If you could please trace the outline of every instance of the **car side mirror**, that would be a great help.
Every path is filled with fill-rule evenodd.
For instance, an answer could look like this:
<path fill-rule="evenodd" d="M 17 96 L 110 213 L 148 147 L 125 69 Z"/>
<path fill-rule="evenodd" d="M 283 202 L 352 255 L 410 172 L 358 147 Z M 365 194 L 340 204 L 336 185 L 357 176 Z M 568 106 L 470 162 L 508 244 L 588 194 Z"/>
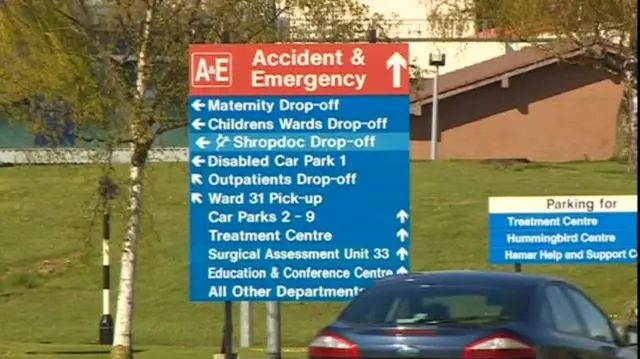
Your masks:
<path fill-rule="evenodd" d="M 624 337 L 626 345 L 631 346 L 637 346 L 638 344 L 638 328 L 637 324 L 635 325 L 627 325 L 624 329 Z"/>

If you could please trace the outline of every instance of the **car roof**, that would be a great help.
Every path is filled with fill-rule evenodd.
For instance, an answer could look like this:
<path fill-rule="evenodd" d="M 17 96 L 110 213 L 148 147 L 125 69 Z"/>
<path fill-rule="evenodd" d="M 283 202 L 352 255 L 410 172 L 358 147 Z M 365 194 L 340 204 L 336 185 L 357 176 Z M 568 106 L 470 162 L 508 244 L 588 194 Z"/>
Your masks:
<path fill-rule="evenodd" d="M 448 270 L 444 271 L 433 271 L 418 273 L 412 273 L 391 277 L 381 279 L 375 282 L 374 286 L 389 286 L 420 285 L 459 285 L 486 286 L 491 287 L 495 286 L 506 287 L 517 289 L 522 289 L 536 287 L 553 282 L 561 282 L 569 284 L 566 280 L 554 277 L 534 274 L 510 272 L 467 270 Z"/>

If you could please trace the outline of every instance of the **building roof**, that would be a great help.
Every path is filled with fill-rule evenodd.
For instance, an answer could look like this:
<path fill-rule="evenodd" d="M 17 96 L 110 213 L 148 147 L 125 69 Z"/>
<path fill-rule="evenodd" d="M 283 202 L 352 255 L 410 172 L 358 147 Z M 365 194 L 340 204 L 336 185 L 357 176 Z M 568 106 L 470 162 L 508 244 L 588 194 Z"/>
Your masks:
<path fill-rule="evenodd" d="M 584 49 L 569 45 L 552 47 L 549 45 L 539 46 L 534 45 L 517 51 L 512 51 L 498 57 L 485 61 L 439 76 L 439 100 L 469 91 L 524 73 L 556 63 L 564 59 L 569 59 L 584 53 Z M 419 90 L 412 94 L 411 103 L 414 112 L 420 113 L 420 108 L 432 101 L 433 79 L 425 79 L 417 86 Z"/>

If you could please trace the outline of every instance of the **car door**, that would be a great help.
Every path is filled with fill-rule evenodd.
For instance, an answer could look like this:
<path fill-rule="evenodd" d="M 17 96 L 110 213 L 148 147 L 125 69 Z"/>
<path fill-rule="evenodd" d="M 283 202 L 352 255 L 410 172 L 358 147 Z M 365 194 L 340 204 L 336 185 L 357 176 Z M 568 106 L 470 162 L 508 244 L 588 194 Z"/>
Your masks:
<path fill-rule="evenodd" d="M 565 285 L 563 290 L 575 307 L 580 318 L 586 330 L 586 336 L 591 343 L 591 349 L 597 353 L 591 354 L 595 357 L 606 359 L 613 359 L 619 357 L 620 345 L 621 342 L 614 328 L 606 315 L 597 304 L 589 298 L 581 291 L 571 286 Z"/>
<path fill-rule="evenodd" d="M 542 305 L 540 311 L 540 322 L 541 322 L 545 339 L 541 342 L 538 349 L 541 353 L 543 358 L 554 359 L 597 359 L 590 356 L 591 351 L 584 342 L 589 340 L 586 337 L 586 331 L 574 305 L 563 291 L 561 286 L 557 284 L 550 284 L 544 288 L 542 298 Z"/>

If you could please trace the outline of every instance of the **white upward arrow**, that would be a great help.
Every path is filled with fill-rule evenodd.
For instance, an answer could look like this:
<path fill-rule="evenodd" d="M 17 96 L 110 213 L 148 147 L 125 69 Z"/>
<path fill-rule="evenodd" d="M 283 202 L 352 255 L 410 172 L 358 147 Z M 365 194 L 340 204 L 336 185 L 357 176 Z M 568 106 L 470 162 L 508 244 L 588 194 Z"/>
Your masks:
<path fill-rule="evenodd" d="M 192 108 L 196 111 L 198 112 L 202 110 L 206 105 L 199 99 L 196 99 L 192 104 Z"/>
<path fill-rule="evenodd" d="M 408 270 L 405 267 L 401 266 L 396 272 L 397 275 L 403 275 L 408 274 Z"/>
<path fill-rule="evenodd" d="M 400 259 L 400 260 L 404 261 L 405 259 L 409 254 L 407 250 L 405 248 L 401 247 L 396 253 L 396 254 Z"/>
<path fill-rule="evenodd" d="M 199 131 L 200 130 L 205 126 L 206 126 L 206 123 L 199 118 L 197 118 L 192 122 L 192 126 L 195 130 Z"/>
<path fill-rule="evenodd" d="M 398 52 L 394 52 L 391 56 L 387 61 L 387 69 L 392 69 L 393 88 L 401 88 L 401 69 L 407 69 L 407 62 L 405 58 Z"/>
<path fill-rule="evenodd" d="M 406 242 L 404 241 L 409 237 L 409 233 L 404 229 L 400 229 L 396 234 L 397 238 L 402 242 Z"/>
<path fill-rule="evenodd" d="M 211 143 L 206 137 L 202 136 L 203 137 L 199 137 L 196 141 L 196 145 L 201 149 L 205 149 Z"/>
<path fill-rule="evenodd" d="M 193 157 L 191 162 L 195 167 L 199 167 L 206 162 L 201 156 L 197 155 Z"/>
<path fill-rule="evenodd" d="M 195 174 L 191 174 L 191 183 L 195 185 L 202 185 L 203 183 L 202 179 L 202 175 L 197 173 L 193 173 Z"/>
<path fill-rule="evenodd" d="M 195 204 L 202 204 L 202 194 L 200 193 L 191 193 L 191 202 Z"/>
<path fill-rule="evenodd" d="M 397 214 L 396 217 L 400 222 L 401 223 L 403 224 L 408 220 L 409 216 L 407 212 L 405 210 L 401 209 Z"/>

